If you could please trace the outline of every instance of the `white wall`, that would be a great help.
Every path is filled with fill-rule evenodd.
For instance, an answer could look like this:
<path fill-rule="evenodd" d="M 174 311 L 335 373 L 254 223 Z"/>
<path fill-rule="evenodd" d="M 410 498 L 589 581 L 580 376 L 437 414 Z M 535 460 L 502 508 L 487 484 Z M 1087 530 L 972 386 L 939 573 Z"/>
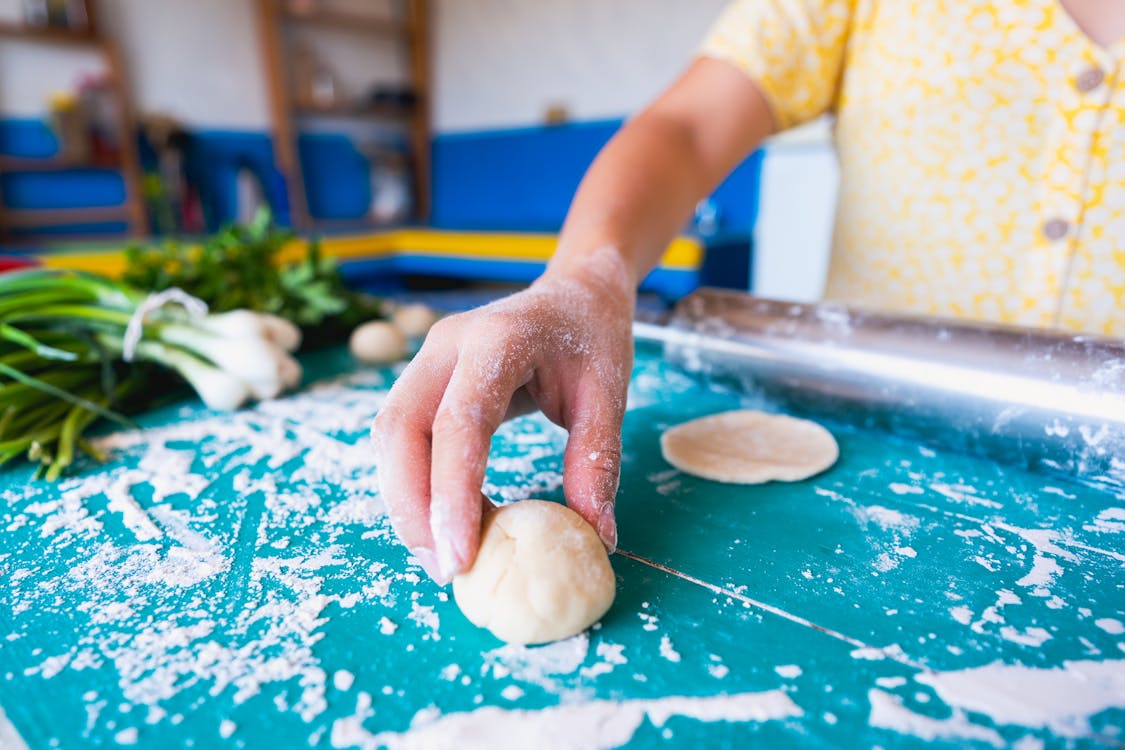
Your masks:
<path fill-rule="evenodd" d="M 107 32 L 119 42 L 138 112 L 168 114 L 192 126 L 216 129 L 268 129 L 269 103 L 261 57 L 255 3 L 249 0 L 102 0 L 100 4 Z"/>
<path fill-rule="evenodd" d="M 641 107 L 686 66 L 724 0 L 432 0 L 434 126 L 437 132 L 539 124 L 548 105 L 564 104 L 576 120 L 620 117 Z M 257 24 L 256 0 L 98 0 L 104 26 L 120 45 L 138 111 L 168 113 L 198 127 L 264 129 L 270 120 Z M 101 69 L 98 56 L 66 47 L 0 42 L 0 113 L 34 117 L 44 113 L 47 92 L 72 88 L 80 72 Z M 303 29 L 295 35 L 339 71 L 344 90 L 359 93 L 373 82 L 401 80 L 404 74 L 395 41 L 346 32 Z M 333 0 L 372 13 L 386 8 L 388 0 Z M 0 19 L 19 19 L 21 0 L 0 0 Z"/>
<path fill-rule="evenodd" d="M 541 124 L 546 107 L 557 102 L 566 106 L 572 119 L 583 120 L 620 117 L 641 107 L 686 66 L 706 31 L 723 6 L 725 0 L 436 0 L 434 11 L 434 123 L 439 132 Z"/>
<path fill-rule="evenodd" d="M 102 0 L 98 5 L 104 31 L 117 40 L 138 111 L 167 113 L 195 126 L 212 128 L 263 129 L 268 125 L 268 101 L 264 86 L 253 2 L 249 0 Z M 99 55 L 72 47 L 5 40 L 0 46 L 0 110 L 5 116 L 40 117 L 46 110 L 46 97 L 53 91 L 72 91 L 81 74 L 104 69 Z M 0 19 L 19 20 L 20 0 L 0 0 Z"/>
<path fill-rule="evenodd" d="M 209 129 L 264 130 L 270 126 L 269 101 L 257 20 L 257 0 L 99 0 L 103 30 L 118 42 L 138 112 L 172 115 L 190 126 Z M 103 69 L 98 55 L 64 46 L 0 41 L 0 112 L 7 116 L 40 117 L 46 110 L 45 100 L 51 91 L 72 90 L 80 74 Z M 342 91 L 360 94 L 373 82 L 402 80 L 404 70 L 394 40 L 337 30 L 300 29 L 293 38 L 313 48 L 339 75 Z M 21 0 L 0 0 L 0 19 L 19 20 L 21 12 Z M 335 0 L 340 5 L 363 6 L 366 12 L 376 12 L 387 0 Z"/>
<path fill-rule="evenodd" d="M 527 125 L 541 122 L 545 107 L 561 102 L 577 120 L 619 117 L 642 106 L 686 65 L 725 0 L 432 0 L 434 125 L 437 132 Z M 256 18 L 256 0 L 98 0 L 104 27 L 119 42 L 138 110 L 171 114 L 196 127 L 264 130 L 270 119 Z M 80 72 L 101 69 L 97 56 L 58 46 L 0 42 L 0 113 L 34 117 L 43 114 L 48 91 L 71 89 Z M 343 89 L 356 94 L 374 82 L 401 80 L 404 72 L 394 41 L 345 32 L 308 29 L 296 34 L 339 72 Z M 332 0 L 370 13 L 385 9 L 388 0 Z M 22 0 L 0 0 L 0 19 L 19 19 Z"/>

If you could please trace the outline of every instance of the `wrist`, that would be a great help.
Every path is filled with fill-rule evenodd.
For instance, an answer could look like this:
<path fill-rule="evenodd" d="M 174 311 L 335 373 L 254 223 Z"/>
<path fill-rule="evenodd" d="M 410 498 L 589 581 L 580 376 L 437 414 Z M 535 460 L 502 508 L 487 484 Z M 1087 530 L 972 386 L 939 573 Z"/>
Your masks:
<path fill-rule="evenodd" d="M 605 245 L 595 250 L 578 255 L 570 254 L 556 254 L 549 263 L 546 269 L 533 286 L 549 285 L 560 282 L 576 283 L 596 294 L 625 302 L 632 308 L 636 299 L 636 280 L 623 254 L 613 245 Z"/>

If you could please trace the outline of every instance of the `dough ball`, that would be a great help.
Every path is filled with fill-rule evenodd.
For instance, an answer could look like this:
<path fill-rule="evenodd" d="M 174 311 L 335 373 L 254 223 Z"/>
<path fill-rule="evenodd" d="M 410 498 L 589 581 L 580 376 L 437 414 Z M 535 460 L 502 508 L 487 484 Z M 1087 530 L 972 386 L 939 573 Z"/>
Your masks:
<path fill-rule="evenodd" d="M 453 579 L 455 601 L 468 619 L 478 626 L 489 629 L 498 639 L 515 644 L 539 644 L 576 635 L 597 621 L 609 609 L 615 597 L 616 579 L 604 546 L 593 528 L 576 513 L 560 503 L 526 499 L 486 513 L 479 552 L 471 569 Z"/>
<path fill-rule="evenodd" d="M 409 338 L 420 338 L 425 336 L 440 316 L 432 309 L 425 304 L 407 304 L 394 309 L 392 313 L 392 322 Z"/>
<path fill-rule="evenodd" d="M 696 419 L 668 429 L 661 437 L 661 450 L 666 461 L 683 472 L 719 482 L 746 484 L 757 484 L 773 480 L 794 481 L 805 479 L 829 468 L 838 459 L 838 445 L 829 431 L 814 422 L 752 410 L 735 410 Z"/>
<path fill-rule="evenodd" d="M 352 332 L 349 342 L 349 347 L 352 354 L 358 361 L 370 364 L 387 364 L 401 360 L 405 357 L 407 349 L 407 340 L 401 331 L 391 323 L 383 321 L 372 321 L 359 326 Z"/>

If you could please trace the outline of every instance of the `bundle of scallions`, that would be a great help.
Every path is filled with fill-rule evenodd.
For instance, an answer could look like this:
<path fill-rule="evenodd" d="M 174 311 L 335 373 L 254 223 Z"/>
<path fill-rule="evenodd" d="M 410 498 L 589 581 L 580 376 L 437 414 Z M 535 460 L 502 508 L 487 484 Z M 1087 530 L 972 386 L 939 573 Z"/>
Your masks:
<path fill-rule="evenodd" d="M 153 371 L 163 367 L 175 371 L 193 387 L 208 407 L 221 410 L 237 408 L 248 400 L 270 398 L 299 383 L 302 369 L 290 354 L 300 345 L 300 330 L 280 317 L 241 309 L 208 316 L 205 304 L 174 288 L 154 295 L 97 275 L 73 271 L 35 269 L 0 275 L 0 464 L 25 454 L 46 478 L 54 481 L 74 459 L 77 449 L 101 459 L 96 448 L 81 437 L 84 429 L 100 416 L 128 425 L 126 413 L 135 412 L 149 387 Z"/>

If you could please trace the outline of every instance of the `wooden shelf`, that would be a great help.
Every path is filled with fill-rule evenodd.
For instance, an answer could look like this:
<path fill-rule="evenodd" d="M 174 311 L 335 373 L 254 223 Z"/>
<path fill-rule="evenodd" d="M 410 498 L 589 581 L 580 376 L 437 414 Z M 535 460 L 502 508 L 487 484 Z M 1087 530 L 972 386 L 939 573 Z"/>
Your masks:
<path fill-rule="evenodd" d="M 44 209 L 5 209 L 3 219 L 8 227 L 21 228 L 61 225 L 92 224 L 114 222 L 129 223 L 132 219 L 132 213 L 127 204 L 103 207 Z"/>
<path fill-rule="evenodd" d="M 359 121 L 369 128 L 381 123 L 399 125 L 408 139 L 413 201 L 412 221 L 426 222 L 430 211 L 430 119 L 429 0 L 401 0 L 390 18 L 324 8 L 294 13 L 285 0 L 257 0 L 262 36 L 262 53 L 269 87 L 275 161 L 285 181 L 294 226 L 304 231 L 327 226 L 311 217 L 296 145 L 301 128 L 308 118 L 344 118 Z M 406 80 L 401 83 L 415 94 L 412 107 L 356 102 L 324 106 L 308 102 L 309 93 L 302 91 L 298 100 L 294 95 L 292 70 L 294 37 L 293 31 L 304 27 L 318 27 L 371 35 L 390 35 L 401 43 L 395 45 L 405 64 Z"/>
<path fill-rule="evenodd" d="M 141 187 L 142 177 L 139 156 L 137 150 L 133 108 L 118 48 L 112 39 L 98 34 L 97 9 L 95 0 L 81 0 L 81 11 L 87 25 L 80 29 L 52 26 L 37 26 L 15 21 L 0 21 L 0 40 L 9 39 L 23 43 L 85 47 L 97 53 L 103 61 L 105 85 L 111 93 L 115 109 L 115 138 L 119 151 L 112 160 L 73 159 L 65 157 L 25 158 L 0 155 L 0 172 L 53 172 L 88 169 L 111 169 L 120 173 L 124 186 L 124 203 L 115 206 L 57 209 L 14 209 L 4 205 L 5 196 L 0 191 L 0 240 L 10 240 L 12 229 L 35 230 L 35 236 L 62 235 L 55 227 L 89 224 L 122 223 L 127 231 L 96 229 L 65 235 L 70 237 L 108 234 L 142 236 L 148 232 L 148 218 Z"/>
<path fill-rule="evenodd" d="M 0 155 L 0 172 L 44 172 L 89 169 L 112 170 L 119 170 L 121 166 L 120 160 L 106 161 L 78 160 L 55 157 L 35 158 L 28 158 L 4 156 Z"/>
<path fill-rule="evenodd" d="M 332 117 L 387 120 L 385 119 L 410 120 L 413 111 L 404 108 L 385 106 L 340 104 L 326 106 L 305 102 L 298 102 L 293 104 L 293 110 L 296 115 L 308 117 Z"/>
<path fill-rule="evenodd" d="M 324 9 L 301 13 L 286 9 L 281 14 L 282 18 L 291 24 L 361 33 L 387 35 L 405 35 L 409 30 L 408 24 L 402 20 L 375 17 L 361 14 Z"/>
<path fill-rule="evenodd" d="M 0 38 L 18 39 L 33 42 L 42 42 L 72 45 L 98 47 L 102 46 L 102 40 L 88 30 L 72 29 L 61 27 L 45 26 L 41 27 L 7 21 L 0 21 Z"/>

